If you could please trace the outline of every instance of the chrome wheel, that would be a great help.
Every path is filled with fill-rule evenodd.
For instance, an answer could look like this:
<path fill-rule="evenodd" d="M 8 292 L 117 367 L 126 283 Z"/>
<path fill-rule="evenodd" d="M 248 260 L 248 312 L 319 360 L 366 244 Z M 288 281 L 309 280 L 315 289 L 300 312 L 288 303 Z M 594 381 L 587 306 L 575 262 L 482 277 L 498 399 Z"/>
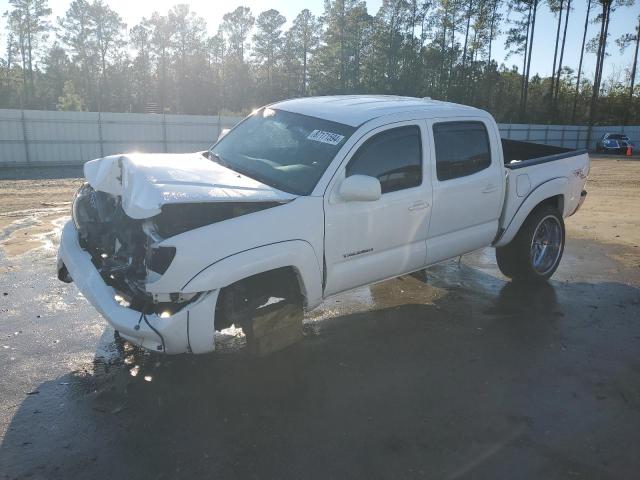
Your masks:
<path fill-rule="evenodd" d="M 533 269 L 540 275 L 544 275 L 551 271 L 556 265 L 561 254 L 563 239 L 563 230 L 558 218 L 552 215 L 546 215 L 538 224 L 534 232 L 530 249 L 530 258 Z"/>

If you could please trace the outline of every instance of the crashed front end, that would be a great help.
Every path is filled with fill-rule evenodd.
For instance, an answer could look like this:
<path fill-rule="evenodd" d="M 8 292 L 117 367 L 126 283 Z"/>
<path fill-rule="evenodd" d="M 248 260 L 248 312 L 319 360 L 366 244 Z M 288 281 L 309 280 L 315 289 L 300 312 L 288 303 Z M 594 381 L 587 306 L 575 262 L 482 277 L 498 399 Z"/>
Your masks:
<path fill-rule="evenodd" d="M 120 198 L 110 194 L 94 190 L 88 183 L 80 188 L 74 199 L 72 209 L 72 220 L 77 231 L 81 248 L 90 254 L 92 262 L 105 282 L 116 290 L 118 301 L 137 311 L 167 316 L 175 313 L 199 294 L 172 293 L 167 296 L 148 293 L 144 285 L 155 280 L 165 273 L 175 256 L 176 251 L 174 247 L 163 247 L 158 245 L 164 239 L 158 232 L 158 226 L 166 223 L 162 213 L 150 219 L 134 219 L 126 215 L 122 208 Z"/>
<path fill-rule="evenodd" d="M 85 297 L 112 325 L 124 339 L 147 349 L 166 353 L 205 352 L 213 350 L 215 331 L 213 317 L 218 292 L 183 293 L 179 292 L 149 293 L 145 287 L 166 272 L 175 255 L 175 248 L 158 246 L 163 239 L 157 232 L 157 225 L 162 222 L 162 214 L 150 219 L 133 219 L 124 213 L 120 197 L 93 189 L 88 183 L 78 190 L 73 202 L 72 219 L 63 229 L 58 259 L 58 277 L 64 281 L 74 281 Z"/>
<path fill-rule="evenodd" d="M 178 253 L 174 246 L 162 245 L 165 240 L 185 233 L 198 236 L 203 234 L 195 231 L 201 227 L 264 209 L 277 204 L 259 183 L 249 179 L 239 179 L 237 174 L 209 161 L 200 154 L 169 155 L 139 155 L 105 157 L 85 164 L 85 175 L 88 181 L 79 190 L 73 200 L 72 219 L 63 228 L 58 257 L 58 277 L 63 281 L 74 282 L 82 293 L 124 339 L 150 350 L 168 353 L 204 353 L 214 350 L 215 326 L 214 316 L 219 290 L 199 291 L 184 291 L 185 284 L 203 268 L 197 262 L 188 266 L 174 261 Z M 191 252 L 182 251 L 182 258 L 198 258 Z"/>

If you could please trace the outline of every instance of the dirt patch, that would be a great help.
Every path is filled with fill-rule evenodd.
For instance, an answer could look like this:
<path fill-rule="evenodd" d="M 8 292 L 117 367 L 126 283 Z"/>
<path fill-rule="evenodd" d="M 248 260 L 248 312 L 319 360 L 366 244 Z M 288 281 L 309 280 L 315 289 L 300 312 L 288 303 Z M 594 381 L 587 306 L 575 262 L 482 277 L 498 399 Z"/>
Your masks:
<path fill-rule="evenodd" d="M 0 221 L 10 213 L 14 213 L 21 210 L 39 209 L 58 206 L 62 204 L 69 204 L 75 192 L 84 181 L 80 178 L 67 178 L 63 179 L 41 179 L 0 180 Z"/>
<path fill-rule="evenodd" d="M 75 192 L 83 182 L 83 178 L 39 179 L 22 179 L 0 179 L 0 250 L 8 257 L 14 257 L 42 247 L 53 248 L 59 234 L 60 227 L 62 223 L 61 219 L 68 216 L 72 198 Z M 38 172 L 34 170 L 33 175 L 37 176 Z"/>
<path fill-rule="evenodd" d="M 640 162 L 632 160 L 622 160 L 609 158 L 592 158 L 591 169 L 586 188 L 588 192 L 588 196 L 581 210 L 574 216 L 567 219 L 566 224 L 568 237 L 578 237 L 604 243 L 622 245 L 631 247 L 638 252 L 628 254 L 625 263 L 639 261 L 640 255 Z"/>

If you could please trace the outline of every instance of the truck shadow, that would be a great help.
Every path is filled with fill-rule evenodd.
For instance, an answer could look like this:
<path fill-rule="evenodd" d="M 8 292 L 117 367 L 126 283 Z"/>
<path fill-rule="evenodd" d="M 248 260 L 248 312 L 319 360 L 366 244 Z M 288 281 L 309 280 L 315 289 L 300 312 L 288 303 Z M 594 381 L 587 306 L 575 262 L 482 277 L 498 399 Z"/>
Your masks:
<path fill-rule="evenodd" d="M 610 351 L 640 334 L 640 327 L 629 319 L 638 314 L 639 289 L 619 283 L 571 283 L 520 287 L 474 270 L 459 273 L 459 284 L 453 284 L 446 269 L 438 271 L 433 284 L 448 286 L 448 291 L 431 302 L 388 305 L 389 289 L 405 287 L 386 283 L 370 289 L 376 308 L 306 323 L 303 342 L 265 358 L 253 358 L 243 353 L 166 357 L 129 350 L 118 356 L 107 329 L 93 364 L 43 384 L 22 402 L 9 426 L 0 450 L 0 462 L 5 478 L 115 478 L 176 478 L 181 477 L 262 478 L 391 478 L 403 477 L 454 478 L 529 478 L 535 472 L 576 472 L 582 478 L 609 478 L 626 472 L 630 465 L 620 461 L 614 476 L 577 438 L 602 420 L 601 408 L 614 408 L 619 422 L 624 413 L 640 406 L 616 398 L 604 405 L 596 400 L 598 394 L 610 396 L 621 375 L 620 365 L 634 360 L 626 357 L 597 367 L 604 384 L 595 382 L 589 352 L 597 348 Z M 526 457 L 531 475 L 522 475 L 522 462 Z M 608 435 L 621 427 L 613 422 L 605 427 Z M 599 334 L 606 328 L 607 341 Z"/>

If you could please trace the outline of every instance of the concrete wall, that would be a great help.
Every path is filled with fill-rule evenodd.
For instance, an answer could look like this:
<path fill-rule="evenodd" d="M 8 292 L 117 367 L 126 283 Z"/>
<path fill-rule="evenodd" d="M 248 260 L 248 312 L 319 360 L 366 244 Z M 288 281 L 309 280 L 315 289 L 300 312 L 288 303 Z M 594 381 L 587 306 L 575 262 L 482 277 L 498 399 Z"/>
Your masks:
<path fill-rule="evenodd" d="M 216 139 L 221 129 L 233 126 L 241 117 L 198 116 L 194 115 L 166 115 L 123 113 L 71 112 L 23 110 L 0 110 L 0 166 L 49 165 L 81 164 L 88 160 L 112 154 L 135 151 L 150 152 L 190 152 L 204 149 Z M 530 141 L 572 148 L 587 148 L 588 126 L 499 124 L 501 135 L 505 138 Z M 617 126 L 593 127 L 589 148 L 593 149 L 598 138 L 607 131 L 624 132 L 640 146 L 640 126 L 625 127 Z"/>
<path fill-rule="evenodd" d="M 222 128 L 230 127 L 239 121 L 239 117 L 198 116 L 194 115 L 168 115 L 121 113 L 69 112 L 25 110 L 0 110 L 0 166 L 81 164 L 86 161 L 108 155 L 131 151 L 152 152 L 190 152 L 204 149 L 216 140 Z"/>

